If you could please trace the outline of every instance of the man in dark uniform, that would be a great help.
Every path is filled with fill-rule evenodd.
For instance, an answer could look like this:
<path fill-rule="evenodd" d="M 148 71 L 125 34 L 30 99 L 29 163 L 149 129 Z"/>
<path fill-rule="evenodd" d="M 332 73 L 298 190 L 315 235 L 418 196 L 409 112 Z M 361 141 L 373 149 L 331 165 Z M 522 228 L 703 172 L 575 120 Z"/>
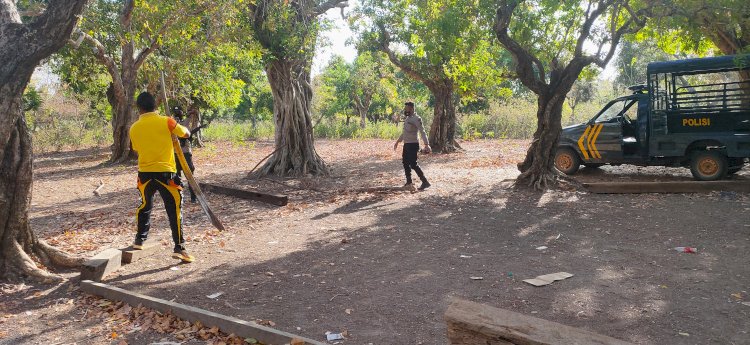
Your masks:
<path fill-rule="evenodd" d="M 410 187 L 412 183 L 411 171 L 414 170 L 422 183 L 418 189 L 423 190 L 431 186 L 417 162 L 419 147 L 418 132 L 422 140 L 424 147 L 424 152 L 431 152 L 427 135 L 423 126 L 422 120 L 414 111 L 414 103 L 410 101 L 405 103 L 404 113 L 405 117 L 402 134 L 394 145 L 394 152 L 397 148 L 399 143 L 403 140 L 402 162 L 404 167 L 406 178 L 406 182 L 405 187 Z"/>
<path fill-rule="evenodd" d="M 191 173 L 195 171 L 195 169 L 192 158 L 192 136 L 202 127 L 199 127 L 191 131 L 190 137 L 186 138 L 179 138 L 180 145 L 186 161 Z M 172 112 L 180 125 L 181 125 L 188 129 L 188 120 L 179 106 L 175 106 Z M 176 166 L 177 171 L 176 173 L 179 177 L 182 173 L 182 167 L 179 162 L 177 156 L 175 156 Z M 196 196 L 191 186 L 187 185 L 189 190 L 191 202 L 196 203 Z"/>

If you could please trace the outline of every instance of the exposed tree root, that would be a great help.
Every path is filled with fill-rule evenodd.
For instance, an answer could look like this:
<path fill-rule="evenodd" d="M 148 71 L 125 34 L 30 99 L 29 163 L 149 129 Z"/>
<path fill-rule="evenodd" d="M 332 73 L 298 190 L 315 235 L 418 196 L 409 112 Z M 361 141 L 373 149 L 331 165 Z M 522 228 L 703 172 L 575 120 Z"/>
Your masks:
<path fill-rule="evenodd" d="M 14 275 L 17 277 L 25 276 L 35 281 L 46 284 L 60 282 L 64 280 L 64 278 L 56 274 L 51 273 L 44 269 L 39 267 L 27 253 L 23 249 L 17 241 L 13 241 L 6 246 L 8 252 L 5 257 L 5 272 L 9 275 Z"/>
<path fill-rule="evenodd" d="M 37 243 L 38 244 L 37 251 L 45 253 L 52 264 L 59 267 L 72 268 L 78 268 L 82 265 L 85 260 L 83 257 L 77 256 L 72 255 L 55 247 L 50 245 L 42 240 L 38 240 Z"/>
<path fill-rule="evenodd" d="M 564 186 L 568 186 L 571 190 L 585 190 L 585 187 L 578 181 L 554 169 L 551 172 L 543 174 L 534 174 L 531 169 L 521 174 L 520 174 L 516 181 L 515 186 L 520 186 L 521 182 L 526 184 L 522 187 L 531 187 L 536 190 L 560 189 Z"/>

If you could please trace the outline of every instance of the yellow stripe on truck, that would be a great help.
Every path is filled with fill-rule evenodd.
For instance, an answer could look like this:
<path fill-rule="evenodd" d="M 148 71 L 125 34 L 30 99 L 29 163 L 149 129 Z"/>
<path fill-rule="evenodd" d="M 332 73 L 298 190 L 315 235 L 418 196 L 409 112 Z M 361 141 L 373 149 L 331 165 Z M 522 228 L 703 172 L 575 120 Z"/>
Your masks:
<path fill-rule="evenodd" d="M 591 129 L 591 126 L 587 126 L 584 132 L 578 140 L 577 143 L 579 148 L 583 155 L 585 160 L 586 160 L 590 159 L 589 155 L 584 146 L 584 139 L 589 133 Z"/>
<path fill-rule="evenodd" d="M 594 130 L 593 138 L 589 147 L 590 151 L 591 150 L 592 157 L 601 159 L 602 158 L 597 148 L 596 147 L 596 142 L 600 133 L 601 132 L 603 128 L 603 124 L 599 124 L 595 131 Z"/>

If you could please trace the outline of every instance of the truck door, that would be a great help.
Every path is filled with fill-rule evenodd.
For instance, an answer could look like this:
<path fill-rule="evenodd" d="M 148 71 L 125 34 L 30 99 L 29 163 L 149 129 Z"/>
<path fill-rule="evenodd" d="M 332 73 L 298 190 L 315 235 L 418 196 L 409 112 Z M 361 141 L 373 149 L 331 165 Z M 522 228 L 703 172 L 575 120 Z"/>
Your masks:
<path fill-rule="evenodd" d="M 587 149 L 588 156 L 584 153 L 584 162 L 590 162 L 595 163 L 600 162 L 604 163 L 621 161 L 623 158 L 623 132 L 629 132 L 631 125 L 634 131 L 635 120 L 628 117 L 626 113 L 637 101 L 633 99 L 620 99 L 610 103 L 591 121 L 584 134 L 579 139 L 579 147 L 583 153 Z"/>

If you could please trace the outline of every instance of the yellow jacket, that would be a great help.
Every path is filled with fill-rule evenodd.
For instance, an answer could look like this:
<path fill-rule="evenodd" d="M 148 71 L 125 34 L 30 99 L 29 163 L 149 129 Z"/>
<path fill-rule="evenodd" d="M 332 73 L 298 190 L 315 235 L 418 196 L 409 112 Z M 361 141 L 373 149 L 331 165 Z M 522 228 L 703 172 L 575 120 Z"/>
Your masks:
<path fill-rule="evenodd" d="M 189 137 L 190 133 L 186 127 L 179 125 L 175 119 L 166 116 L 162 116 L 155 112 L 148 112 L 140 115 L 139 119 L 130 127 L 129 133 L 133 148 L 138 154 L 138 172 L 176 172 L 175 155 L 171 135 L 173 134 L 179 137 L 185 138 Z"/>

